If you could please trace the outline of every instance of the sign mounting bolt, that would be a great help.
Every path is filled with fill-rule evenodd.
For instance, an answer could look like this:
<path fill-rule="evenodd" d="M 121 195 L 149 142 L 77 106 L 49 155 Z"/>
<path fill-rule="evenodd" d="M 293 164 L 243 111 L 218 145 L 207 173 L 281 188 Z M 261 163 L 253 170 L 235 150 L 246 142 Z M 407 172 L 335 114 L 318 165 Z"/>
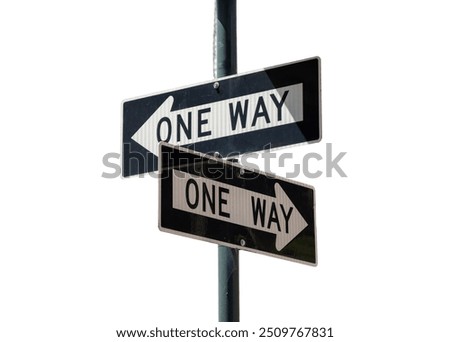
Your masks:
<path fill-rule="evenodd" d="M 215 81 L 213 85 L 214 89 L 218 90 L 220 86 L 219 82 L 216 81 L 216 83 Z"/>

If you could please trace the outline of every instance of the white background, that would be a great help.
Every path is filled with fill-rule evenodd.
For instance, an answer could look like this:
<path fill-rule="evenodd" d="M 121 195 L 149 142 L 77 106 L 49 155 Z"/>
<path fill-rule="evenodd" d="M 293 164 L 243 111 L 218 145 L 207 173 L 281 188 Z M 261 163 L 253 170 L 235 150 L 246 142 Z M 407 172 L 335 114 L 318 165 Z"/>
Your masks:
<path fill-rule="evenodd" d="M 101 173 L 114 171 L 102 164 L 103 155 L 121 150 L 121 103 L 125 99 L 206 81 L 212 79 L 213 0 L 117 1 L 1 1 L 0 5 L 1 201 L 0 224 L 0 341 L 116 341 L 115 329 L 185 328 L 214 327 L 217 323 L 217 246 L 160 232 L 157 226 L 157 182 L 156 178 L 105 179 Z M 325 153 L 325 143 L 333 143 L 333 153 L 348 152 L 339 164 L 349 177 L 296 178 L 316 187 L 319 266 L 313 267 L 241 251 L 241 328 L 257 330 L 259 326 L 329 326 L 334 328 L 335 341 L 447 341 L 450 303 L 448 192 L 448 154 L 450 54 L 448 47 L 448 7 L 444 1 L 349 1 L 239 0 L 238 5 L 238 70 L 244 72 L 315 56 L 322 58 L 323 139 L 320 143 L 278 151 L 294 153 L 293 163 L 299 163 L 306 152 Z M 272 171 L 283 177 L 289 169 L 276 169 L 274 160 Z M 310 166 L 324 171 L 323 161 Z"/>

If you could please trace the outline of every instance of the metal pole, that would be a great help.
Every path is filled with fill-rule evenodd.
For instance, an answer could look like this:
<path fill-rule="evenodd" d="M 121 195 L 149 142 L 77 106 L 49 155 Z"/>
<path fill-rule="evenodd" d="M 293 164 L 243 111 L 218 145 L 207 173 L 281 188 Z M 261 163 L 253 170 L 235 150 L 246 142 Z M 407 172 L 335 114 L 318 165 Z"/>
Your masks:
<path fill-rule="evenodd" d="M 235 74 L 237 73 L 237 47 L 236 38 L 237 34 L 236 27 L 236 0 L 215 0 L 214 40 L 214 75 L 216 78 Z"/>
<path fill-rule="evenodd" d="M 214 40 L 214 75 L 216 78 L 236 74 L 237 70 L 236 33 L 236 0 L 215 0 Z M 239 253 L 238 249 L 218 246 L 218 270 L 219 322 L 239 322 Z"/>

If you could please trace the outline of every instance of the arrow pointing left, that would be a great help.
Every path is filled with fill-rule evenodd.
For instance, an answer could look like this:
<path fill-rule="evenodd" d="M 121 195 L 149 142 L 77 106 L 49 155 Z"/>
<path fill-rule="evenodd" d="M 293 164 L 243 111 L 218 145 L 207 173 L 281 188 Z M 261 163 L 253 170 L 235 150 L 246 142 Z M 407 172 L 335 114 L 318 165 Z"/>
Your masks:
<path fill-rule="evenodd" d="M 303 120 L 303 88 L 301 83 L 223 100 L 173 111 L 174 97 L 169 95 L 159 107 L 135 133 L 131 138 L 153 154 L 158 156 L 158 145 L 161 140 L 176 145 L 185 145 L 265 129 L 298 122 Z"/>

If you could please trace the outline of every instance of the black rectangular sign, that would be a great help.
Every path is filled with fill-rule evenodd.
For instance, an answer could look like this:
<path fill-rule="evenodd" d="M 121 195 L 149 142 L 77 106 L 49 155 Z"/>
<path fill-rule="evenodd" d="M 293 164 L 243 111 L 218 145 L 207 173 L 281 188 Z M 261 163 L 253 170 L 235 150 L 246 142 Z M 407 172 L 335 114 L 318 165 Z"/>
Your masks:
<path fill-rule="evenodd" d="M 126 101 L 123 104 L 123 165 L 122 172 L 124 177 L 138 174 L 155 171 L 158 164 L 158 143 L 163 142 L 183 146 L 205 153 L 216 151 L 223 156 L 237 155 L 249 152 L 308 142 L 317 142 L 321 139 L 320 59 L 316 57 L 305 60 L 265 69 L 260 71 L 217 79 L 198 85 Z"/>
<path fill-rule="evenodd" d="M 160 143 L 159 227 L 163 231 L 186 236 L 227 246 L 256 252 L 299 262 L 316 265 L 315 199 L 313 187 L 245 168 L 240 165 L 181 147 Z"/>

